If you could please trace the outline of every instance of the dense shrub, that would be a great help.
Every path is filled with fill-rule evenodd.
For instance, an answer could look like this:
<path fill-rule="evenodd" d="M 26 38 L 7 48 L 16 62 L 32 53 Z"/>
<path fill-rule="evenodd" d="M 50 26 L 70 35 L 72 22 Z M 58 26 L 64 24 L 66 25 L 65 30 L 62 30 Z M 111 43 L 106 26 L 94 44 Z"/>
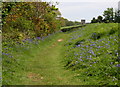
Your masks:
<path fill-rule="evenodd" d="M 7 34 L 11 32 L 18 33 L 16 32 L 20 32 L 26 35 L 22 36 L 25 38 L 31 38 L 39 36 L 40 37 L 47 36 L 47 35 L 55 32 L 59 30 L 60 28 L 60 20 L 56 18 L 58 17 L 57 16 L 61 15 L 60 14 L 59 10 L 54 5 L 50 5 L 50 3 L 46 2 L 3 2 L 2 17 L 3 15 L 2 23 L 3 21 L 3 38 L 6 32 Z M 15 35 L 14 37 L 16 37 Z"/>

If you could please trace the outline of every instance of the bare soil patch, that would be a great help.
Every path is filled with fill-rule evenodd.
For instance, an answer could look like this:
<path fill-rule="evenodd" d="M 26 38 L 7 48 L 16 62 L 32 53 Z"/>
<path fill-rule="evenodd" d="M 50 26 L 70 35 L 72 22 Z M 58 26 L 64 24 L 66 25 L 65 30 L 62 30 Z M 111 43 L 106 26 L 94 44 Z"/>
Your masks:
<path fill-rule="evenodd" d="M 63 39 L 59 39 L 56 41 L 60 42 L 64 40 Z"/>
<path fill-rule="evenodd" d="M 27 77 L 33 81 L 38 81 L 43 79 L 43 77 L 38 74 L 30 72 L 27 76 Z"/>

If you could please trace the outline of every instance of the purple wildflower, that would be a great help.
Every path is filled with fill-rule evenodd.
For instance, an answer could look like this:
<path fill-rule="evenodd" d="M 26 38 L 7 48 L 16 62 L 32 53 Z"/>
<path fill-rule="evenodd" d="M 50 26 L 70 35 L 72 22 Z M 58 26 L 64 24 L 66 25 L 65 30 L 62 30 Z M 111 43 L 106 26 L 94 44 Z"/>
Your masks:
<path fill-rule="evenodd" d="M 120 67 L 120 64 L 117 64 L 116 67 Z"/>
<path fill-rule="evenodd" d="M 95 63 L 97 62 L 92 62 Z"/>
<path fill-rule="evenodd" d="M 82 61 L 84 60 L 80 59 L 78 60 Z"/>
<path fill-rule="evenodd" d="M 80 44 L 76 46 L 78 47 L 82 46 L 80 45 Z"/>
<path fill-rule="evenodd" d="M 2 55 L 11 55 L 7 53 L 6 53 L 2 53 Z"/>
<path fill-rule="evenodd" d="M 38 38 L 38 40 L 42 38 L 38 37 L 36 37 L 37 40 Z"/>
<path fill-rule="evenodd" d="M 104 46 L 99 46 L 96 48 L 100 48 Z"/>
<path fill-rule="evenodd" d="M 92 44 L 89 46 L 94 46 L 96 44 Z"/>
<path fill-rule="evenodd" d="M 114 62 L 109 63 L 112 65 L 113 63 Z"/>

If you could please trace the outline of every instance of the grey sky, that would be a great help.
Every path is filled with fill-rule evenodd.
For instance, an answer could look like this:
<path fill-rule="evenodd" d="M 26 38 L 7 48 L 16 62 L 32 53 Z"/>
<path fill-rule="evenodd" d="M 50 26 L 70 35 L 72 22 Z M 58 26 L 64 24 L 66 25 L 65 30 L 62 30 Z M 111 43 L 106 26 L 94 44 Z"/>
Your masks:
<path fill-rule="evenodd" d="M 107 8 L 114 7 L 112 8 L 117 9 L 118 7 L 118 3 L 120 0 L 41 0 L 44 1 L 48 1 L 57 2 L 55 1 L 59 2 L 59 6 L 58 4 L 57 6 L 59 9 L 62 15 L 62 17 L 64 17 L 70 20 L 75 21 L 80 21 L 82 19 L 86 19 L 87 22 L 91 22 L 89 21 L 94 17 L 96 17 L 103 14 L 103 11 L 107 9 Z"/>

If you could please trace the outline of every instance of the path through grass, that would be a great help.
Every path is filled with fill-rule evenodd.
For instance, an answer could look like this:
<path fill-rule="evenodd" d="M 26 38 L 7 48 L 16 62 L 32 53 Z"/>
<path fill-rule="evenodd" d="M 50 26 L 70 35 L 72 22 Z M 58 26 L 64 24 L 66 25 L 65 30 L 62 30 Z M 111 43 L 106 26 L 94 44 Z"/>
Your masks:
<path fill-rule="evenodd" d="M 63 51 L 62 46 L 64 42 L 64 37 L 68 36 L 66 35 L 68 34 L 61 35 L 56 38 L 55 39 L 50 45 L 44 48 L 41 51 L 40 50 L 32 61 L 28 62 L 28 66 L 29 66 L 27 74 L 26 74 L 29 79 L 30 80 L 28 80 L 23 84 L 40 85 L 59 85 L 76 84 L 81 84 L 80 81 L 81 80 L 75 79 L 73 77 L 75 73 L 72 72 L 68 70 L 64 69 L 62 62 L 61 63 L 64 54 L 62 53 Z"/>
<path fill-rule="evenodd" d="M 63 55 L 62 54 L 62 41 L 60 42 L 59 43 L 56 39 L 51 45 L 46 48 L 43 49 L 41 53 L 41 50 L 36 56 L 34 60 L 28 63 L 30 68 L 28 69 L 29 73 L 28 71 L 27 76 L 29 79 L 30 80 L 24 83 L 27 84 L 25 83 L 29 84 L 33 84 L 37 85 L 35 84 L 39 85 L 37 84 L 44 85 L 59 85 L 74 84 L 80 84 L 80 81 L 76 79 L 77 80 L 73 80 L 73 77 L 75 73 L 73 75 L 73 73 L 69 71 L 64 69 L 63 66 L 62 62 L 61 61 Z"/>
<path fill-rule="evenodd" d="M 8 84 L 11 85 L 74 85 L 81 84 L 80 79 L 76 78 L 74 78 L 74 75 L 78 74 L 76 73 L 71 71 L 64 68 L 64 65 L 62 61 L 64 57 L 65 54 L 64 53 L 65 49 L 63 45 L 64 45 L 66 39 L 67 40 L 69 36 L 69 34 L 65 33 L 58 33 L 56 36 L 56 34 L 52 36 L 53 37 L 47 39 L 42 42 L 37 46 L 32 47 L 29 51 L 30 52 L 25 51 L 22 49 L 20 49 L 24 52 L 22 54 L 19 52 L 21 55 L 21 59 L 23 56 L 24 61 L 23 63 L 21 62 L 25 67 L 23 68 L 26 68 L 21 71 L 19 70 L 17 71 L 18 66 L 16 69 L 14 66 L 14 72 L 12 77 L 15 77 L 13 78 L 8 77 L 12 74 L 5 75 L 6 77 L 3 76 L 3 79 L 6 80 L 9 78 L 10 79 Z M 14 51 L 14 55 L 18 55 L 18 52 L 15 53 L 15 51 Z M 7 82 L 3 84 L 5 85 Z M 18 79 L 19 77 L 19 81 Z"/>
<path fill-rule="evenodd" d="M 90 24 L 83 28 L 82 29 L 64 33 L 60 32 L 52 35 L 41 41 L 40 39 L 40 43 L 34 44 L 34 42 L 25 45 L 19 45 L 10 49 L 12 49 L 10 52 L 12 53 L 13 57 L 9 56 L 8 54 L 4 53 L 3 64 L 3 84 L 6 85 L 6 84 L 11 85 L 109 85 L 116 85 L 118 80 L 115 73 L 117 72 L 116 68 L 120 66 L 119 65 L 117 61 L 118 52 L 117 51 L 117 24 Z"/>

